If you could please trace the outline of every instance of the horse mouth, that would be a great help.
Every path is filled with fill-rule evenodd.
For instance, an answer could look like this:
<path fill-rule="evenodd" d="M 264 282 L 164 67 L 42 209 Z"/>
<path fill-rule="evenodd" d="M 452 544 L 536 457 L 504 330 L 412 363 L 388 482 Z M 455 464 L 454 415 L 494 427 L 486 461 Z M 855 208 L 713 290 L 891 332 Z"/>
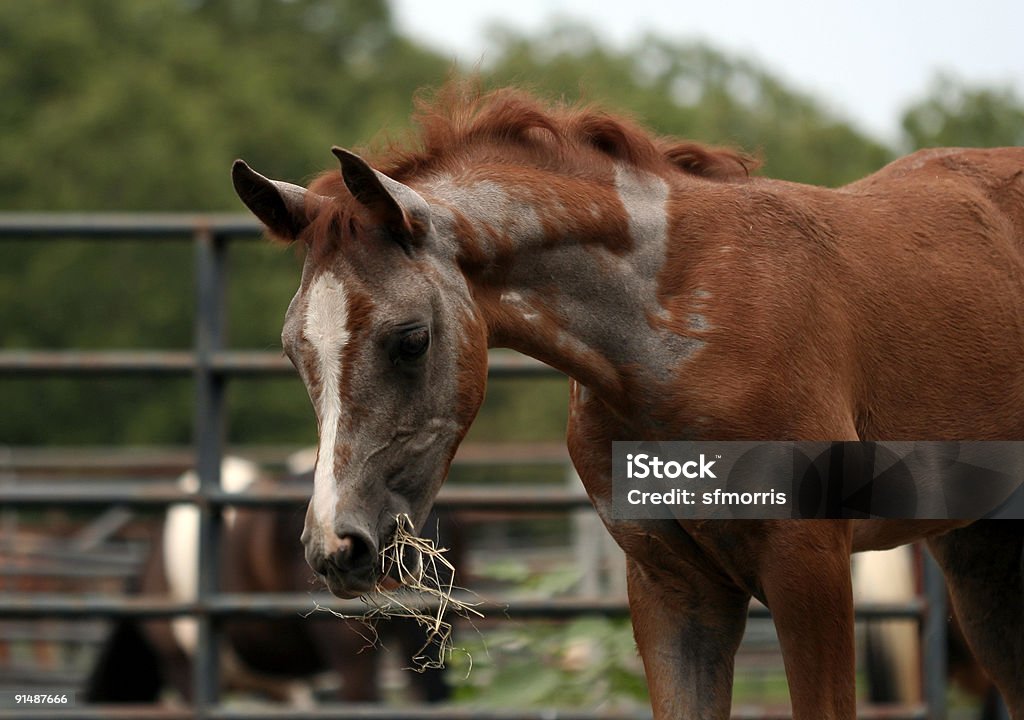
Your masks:
<path fill-rule="evenodd" d="M 401 580 L 391 574 L 385 575 L 375 579 L 362 578 L 354 579 L 350 578 L 343 580 L 334 571 L 321 576 L 331 594 L 341 599 L 352 599 L 371 594 L 378 590 L 393 591 L 403 586 Z"/>
<path fill-rule="evenodd" d="M 331 594 L 341 599 L 351 599 L 379 592 L 390 592 L 405 586 L 421 588 L 424 578 L 424 561 L 421 548 L 417 543 L 423 542 L 412 531 L 411 522 L 406 514 L 404 526 L 401 518 L 373 559 L 365 555 L 356 563 L 350 563 L 351 543 L 341 563 L 328 557 L 311 559 L 307 547 L 307 559 Z"/>
<path fill-rule="evenodd" d="M 421 556 L 410 548 L 401 548 L 402 558 L 400 563 L 393 558 L 382 555 L 380 566 L 344 576 L 334 568 L 328 568 L 326 574 L 320 575 L 331 594 L 341 599 L 351 599 L 370 594 L 376 591 L 394 591 L 404 586 L 421 575 Z"/>
<path fill-rule="evenodd" d="M 325 575 L 320 575 L 331 594 L 341 599 L 353 599 L 372 592 L 376 586 L 375 580 L 360 578 L 347 578 L 343 580 L 335 571 L 330 571 Z"/>

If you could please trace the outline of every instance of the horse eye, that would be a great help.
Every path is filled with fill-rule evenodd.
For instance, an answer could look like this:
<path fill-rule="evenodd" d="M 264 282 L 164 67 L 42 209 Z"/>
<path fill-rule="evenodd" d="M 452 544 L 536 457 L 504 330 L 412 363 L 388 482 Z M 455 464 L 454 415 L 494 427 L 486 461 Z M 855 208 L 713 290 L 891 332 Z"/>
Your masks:
<path fill-rule="evenodd" d="M 404 334 L 399 340 L 397 346 L 397 355 L 396 360 L 407 362 L 413 361 L 421 357 L 426 351 L 429 345 L 429 332 L 427 328 L 418 328 Z"/>

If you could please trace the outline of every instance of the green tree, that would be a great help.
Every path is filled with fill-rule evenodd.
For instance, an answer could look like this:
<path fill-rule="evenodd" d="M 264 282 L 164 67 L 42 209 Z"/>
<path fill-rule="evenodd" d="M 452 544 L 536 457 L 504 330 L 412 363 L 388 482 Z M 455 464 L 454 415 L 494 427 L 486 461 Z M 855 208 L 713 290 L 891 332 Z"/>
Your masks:
<path fill-rule="evenodd" d="M 913 148 L 944 146 L 983 147 L 1024 145 L 1024 101 L 1008 88 L 986 87 L 971 87 L 949 75 L 940 75 L 935 78 L 926 97 L 911 105 L 904 113 L 902 123 L 907 143 Z"/>
<path fill-rule="evenodd" d="M 302 180 L 314 168 L 329 166 L 329 146 L 365 140 L 384 125 L 407 115 L 413 90 L 443 78 L 448 63 L 395 34 L 384 0 L 251 0 L 247 2 L 184 2 L 180 0 L 86 0 L 76 3 L 42 0 L 29 3 L 0 3 L 0 83 L 5 101 L 0 112 L 0 185 L 5 209 L 61 210 L 237 209 L 225 169 L 238 154 L 275 168 L 278 174 Z"/>

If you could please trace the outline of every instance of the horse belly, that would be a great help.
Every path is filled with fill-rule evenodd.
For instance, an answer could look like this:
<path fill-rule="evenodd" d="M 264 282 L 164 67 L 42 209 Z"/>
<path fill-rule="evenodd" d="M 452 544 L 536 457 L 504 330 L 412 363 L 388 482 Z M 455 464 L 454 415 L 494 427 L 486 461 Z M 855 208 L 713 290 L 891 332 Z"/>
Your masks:
<path fill-rule="evenodd" d="M 971 520 L 856 520 L 852 521 L 853 527 L 853 552 L 885 550 L 930 537 L 944 534 L 958 528 L 971 524 Z"/>

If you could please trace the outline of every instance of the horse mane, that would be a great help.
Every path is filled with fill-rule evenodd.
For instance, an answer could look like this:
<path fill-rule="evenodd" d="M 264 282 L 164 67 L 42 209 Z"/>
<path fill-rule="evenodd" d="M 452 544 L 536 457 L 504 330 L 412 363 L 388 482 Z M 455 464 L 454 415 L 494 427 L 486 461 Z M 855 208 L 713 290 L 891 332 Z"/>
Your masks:
<path fill-rule="evenodd" d="M 580 169 L 595 152 L 645 171 L 663 173 L 667 171 L 718 181 L 741 181 L 759 166 L 754 158 L 737 150 L 656 136 L 626 116 L 613 114 L 593 104 L 546 104 L 534 95 L 515 87 L 484 92 L 475 80 L 452 80 L 433 93 L 421 92 L 415 97 L 412 124 L 418 131 L 385 145 L 381 150 L 362 153 L 370 164 L 393 179 L 404 183 L 433 174 L 457 170 L 471 159 L 503 163 L 528 161 L 543 166 Z M 331 222 L 344 226 L 353 221 L 340 175 L 336 170 L 323 173 L 309 187 L 317 193 L 343 201 Z"/>
<path fill-rule="evenodd" d="M 379 159 L 380 170 L 400 181 L 406 181 L 453 164 L 476 153 L 491 151 L 495 157 L 507 157 L 509 149 L 518 148 L 539 159 L 555 157 L 561 163 L 575 156 L 583 149 L 590 149 L 643 170 L 658 171 L 669 165 L 689 175 L 718 180 L 745 179 L 758 165 L 753 158 L 735 150 L 655 136 L 627 117 L 613 114 L 593 104 L 545 104 L 535 96 L 516 88 L 505 88 L 485 93 L 473 81 L 453 81 L 432 95 L 420 93 L 416 98 L 413 122 L 420 130 L 413 150 L 393 143 Z"/>

